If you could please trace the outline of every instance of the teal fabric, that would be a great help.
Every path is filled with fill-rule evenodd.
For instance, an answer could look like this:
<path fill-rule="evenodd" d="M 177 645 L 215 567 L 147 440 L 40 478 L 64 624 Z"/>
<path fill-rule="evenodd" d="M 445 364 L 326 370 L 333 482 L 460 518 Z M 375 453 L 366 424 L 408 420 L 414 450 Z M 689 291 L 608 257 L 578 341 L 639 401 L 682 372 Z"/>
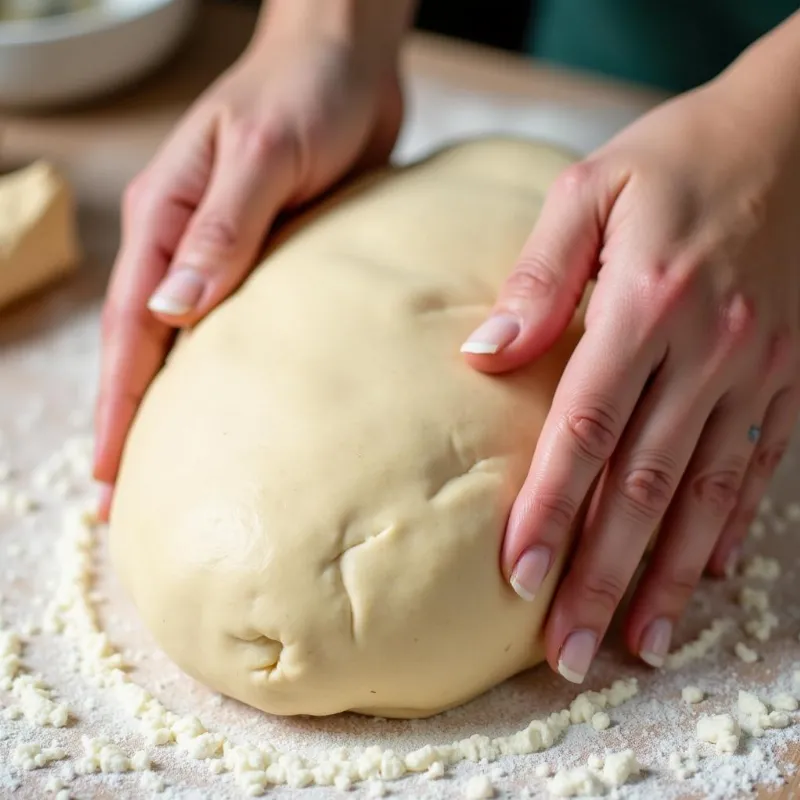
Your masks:
<path fill-rule="evenodd" d="M 528 52 L 539 59 L 678 92 L 693 88 L 711 79 L 727 67 L 748 45 L 779 24 L 800 7 L 800 0 L 538 0 L 526 38 Z"/>

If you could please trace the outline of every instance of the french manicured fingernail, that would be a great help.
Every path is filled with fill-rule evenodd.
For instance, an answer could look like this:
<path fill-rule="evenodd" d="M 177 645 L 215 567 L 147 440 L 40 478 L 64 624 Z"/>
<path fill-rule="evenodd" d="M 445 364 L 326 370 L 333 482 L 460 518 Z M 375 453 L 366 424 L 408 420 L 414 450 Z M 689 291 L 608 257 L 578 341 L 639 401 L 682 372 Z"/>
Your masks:
<path fill-rule="evenodd" d="M 725 573 L 725 577 L 729 579 L 735 577 L 741 553 L 741 549 L 739 546 L 735 546 L 731 551 L 726 559 L 724 571 Z"/>
<path fill-rule="evenodd" d="M 167 276 L 151 297 L 148 303 L 148 309 L 154 312 L 174 316 L 180 316 L 191 312 L 201 299 L 205 286 L 205 279 L 195 271 L 187 268 L 179 268 Z"/>
<path fill-rule="evenodd" d="M 562 646 L 558 664 L 558 671 L 564 678 L 573 683 L 579 684 L 583 682 L 592 663 L 597 645 L 597 637 L 593 632 L 586 630 L 578 630 L 569 635 Z"/>
<path fill-rule="evenodd" d="M 529 602 L 533 601 L 545 578 L 550 568 L 551 556 L 549 548 L 537 546 L 524 551 L 518 560 L 511 574 L 510 583 L 515 592 L 524 600 Z"/>
<path fill-rule="evenodd" d="M 672 624 L 667 618 L 659 618 L 652 621 L 645 630 L 640 645 L 639 657 L 650 666 L 658 668 L 662 667 L 668 654 L 672 636 Z"/>
<path fill-rule="evenodd" d="M 470 335 L 461 348 L 462 353 L 489 355 L 495 354 L 510 344 L 520 334 L 520 324 L 516 318 L 507 314 L 498 314 L 490 317 Z"/>

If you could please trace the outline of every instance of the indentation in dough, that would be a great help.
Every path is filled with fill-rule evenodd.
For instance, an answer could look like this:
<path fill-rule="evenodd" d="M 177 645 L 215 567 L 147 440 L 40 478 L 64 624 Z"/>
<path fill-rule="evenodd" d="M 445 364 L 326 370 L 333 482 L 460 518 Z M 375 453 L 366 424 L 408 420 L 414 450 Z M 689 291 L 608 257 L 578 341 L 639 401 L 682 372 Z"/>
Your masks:
<path fill-rule="evenodd" d="M 490 457 L 479 460 L 462 473 L 448 479 L 431 493 L 428 499 L 431 504 L 439 506 L 448 504 L 462 495 L 472 487 L 485 483 L 485 477 L 499 477 L 499 466 L 502 462 L 502 457 Z"/>
<path fill-rule="evenodd" d="M 241 642 L 245 644 L 253 653 L 252 661 L 257 664 L 251 671 L 263 673 L 268 678 L 273 677 L 280 668 L 280 660 L 284 646 L 281 641 L 262 635 L 258 635 L 251 639 L 239 637 Z"/>
<path fill-rule="evenodd" d="M 358 622 L 356 608 L 351 590 L 348 585 L 343 567 L 343 559 L 355 550 L 365 545 L 372 543 L 379 538 L 394 535 L 399 527 L 393 523 L 377 533 L 366 536 L 361 540 L 347 546 L 343 546 L 347 538 L 347 529 L 344 529 L 340 538 L 342 542 L 342 550 L 330 561 L 330 566 L 335 569 L 345 597 L 348 603 L 350 615 L 350 630 L 353 641 L 357 643 Z"/>
<path fill-rule="evenodd" d="M 412 313 L 420 316 L 429 314 L 444 313 L 457 314 L 457 313 L 486 315 L 491 308 L 491 304 L 481 303 L 466 303 L 450 302 L 442 292 L 417 293 L 411 297 L 409 303 Z"/>

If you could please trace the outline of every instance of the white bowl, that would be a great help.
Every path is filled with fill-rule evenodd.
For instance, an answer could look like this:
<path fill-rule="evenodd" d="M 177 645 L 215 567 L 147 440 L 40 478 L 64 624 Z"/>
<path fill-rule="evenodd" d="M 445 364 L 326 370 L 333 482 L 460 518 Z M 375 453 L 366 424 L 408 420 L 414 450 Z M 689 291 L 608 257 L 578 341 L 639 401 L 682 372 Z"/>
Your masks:
<path fill-rule="evenodd" d="M 178 45 L 191 24 L 197 0 L 98 0 L 87 9 L 33 20 L 16 20 L 0 22 L 0 105 L 27 109 L 59 106 L 84 101 L 120 88 L 143 76 L 166 59 Z"/>

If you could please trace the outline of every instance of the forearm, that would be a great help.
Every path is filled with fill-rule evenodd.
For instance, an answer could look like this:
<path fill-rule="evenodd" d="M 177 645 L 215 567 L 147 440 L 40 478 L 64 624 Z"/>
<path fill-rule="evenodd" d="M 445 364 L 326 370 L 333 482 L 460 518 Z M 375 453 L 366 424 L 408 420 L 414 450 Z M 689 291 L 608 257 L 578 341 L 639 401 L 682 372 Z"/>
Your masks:
<path fill-rule="evenodd" d="M 404 35 L 411 25 L 417 0 L 265 0 L 252 45 L 258 47 L 261 42 L 272 35 L 317 35 L 342 44 L 356 46 L 368 60 L 395 58 Z"/>

